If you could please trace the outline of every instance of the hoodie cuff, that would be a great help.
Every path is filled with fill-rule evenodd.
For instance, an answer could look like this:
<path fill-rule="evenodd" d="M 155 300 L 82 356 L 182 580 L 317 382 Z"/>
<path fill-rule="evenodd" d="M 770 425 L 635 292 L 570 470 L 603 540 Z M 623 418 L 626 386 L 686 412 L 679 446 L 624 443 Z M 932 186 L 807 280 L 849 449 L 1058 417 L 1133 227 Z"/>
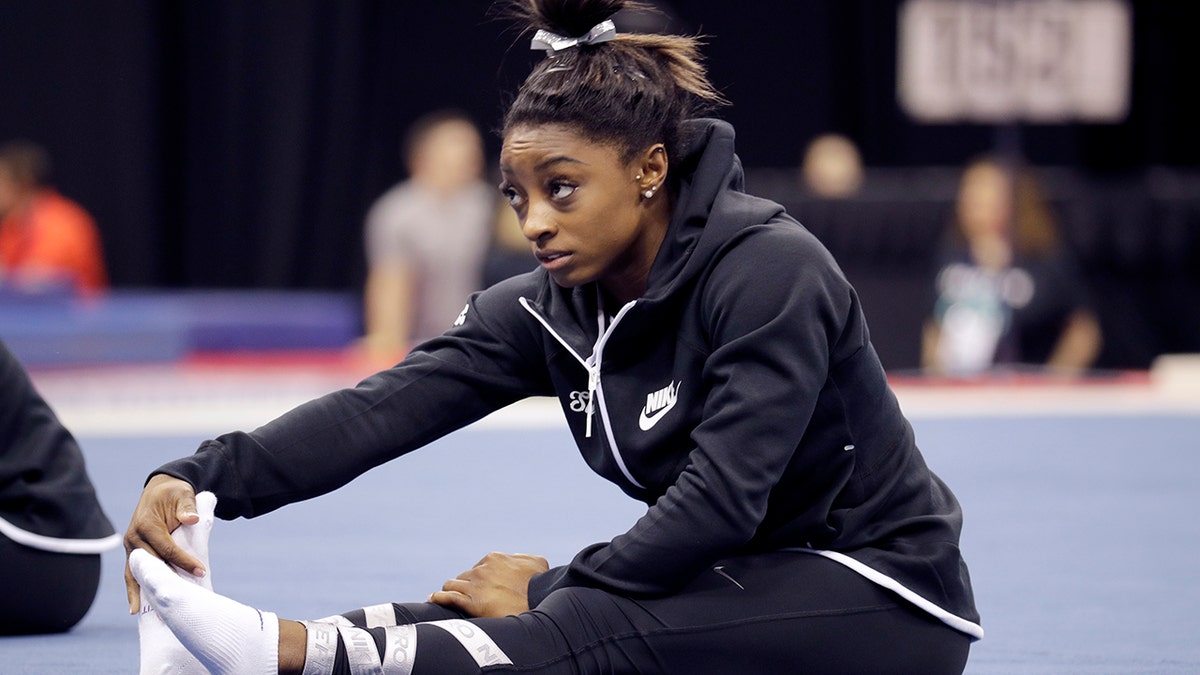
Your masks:
<path fill-rule="evenodd" d="M 174 460 L 163 465 L 152 472 L 151 477 L 156 474 L 165 474 L 179 479 L 191 484 L 196 492 L 207 490 L 213 492 L 218 498 L 218 505 L 215 511 L 215 516 L 227 521 L 239 517 L 250 517 L 250 506 L 242 496 L 242 491 L 238 485 L 229 479 L 229 459 L 224 445 L 218 441 L 210 440 L 203 442 L 195 454 Z"/>

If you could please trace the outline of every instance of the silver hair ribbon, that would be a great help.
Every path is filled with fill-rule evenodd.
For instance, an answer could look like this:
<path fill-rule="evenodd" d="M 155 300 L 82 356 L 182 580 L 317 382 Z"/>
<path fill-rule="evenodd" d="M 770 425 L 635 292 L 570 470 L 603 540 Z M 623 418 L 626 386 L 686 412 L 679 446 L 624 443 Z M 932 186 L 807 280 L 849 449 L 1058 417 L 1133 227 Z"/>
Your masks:
<path fill-rule="evenodd" d="M 544 30 L 538 30 L 533 37 L 531 44 L 531 50 L 542 50 L 547 52 L 549 56 L 553 56 L 565 50 L 582 45 L 593 45 L 613 40 L 616 36 L 616 28 L 613 20 L 605 20 L 595 26 L 584 35 L 579 37 L 566 37 Z"/>

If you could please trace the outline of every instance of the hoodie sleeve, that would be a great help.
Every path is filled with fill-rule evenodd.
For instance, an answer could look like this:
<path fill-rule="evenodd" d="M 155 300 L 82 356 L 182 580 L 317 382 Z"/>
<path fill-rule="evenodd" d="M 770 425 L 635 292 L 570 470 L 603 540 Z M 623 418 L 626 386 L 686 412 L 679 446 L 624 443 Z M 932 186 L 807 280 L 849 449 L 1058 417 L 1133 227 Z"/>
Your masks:
<path fill-rule="evenodd" d="M 83 454 L 74 436 L 64 427 L 50 407 L 36 390 L 26 371 L 4 343 L 0 340 L 0 522 L 0 531 L 19 543 L 44 550 L 96 553 L 115 547 L 119 543 L 112 526 L 102 509 L 87 473 Z"/>
<path fill-rule="evenodd" d="M 715 561 L 744 549 L 764 522 L 772 490 L 791 463 L 840 462 L 835 448 L 820 449 L 829 456 L 796 456 L 837 353 L 852 354 L 867 338 L 851 289 L 827 252 L 804 229 L 750 227 L 728 251 L 700 290 L 711 349 L 701 377 L 708 391 L 701 420 L 690 435 L 695 444 L 685 469 L 669 489 L 627 533 L 581 551 L 570 565 L 538 576 L 529 584 L 531 606 L 559 587 L 596 586 L 632 596 L 661 596 L 680 589 Z M 819 494 L 812 494 L 813 513 L 822 513 Z"/>
<path fill-rule="evenodd" d="M 217 515 L 222 518 L 254 517 L 288 504 L 331 492 L 366 471 L 439 438 L 523 397 L 550 392 L 545 366 L 540 359 L 540 346 L 516 300 L 524 289 L 528 293 L 532 278 L 518 278 L 473 295 L 456 325 L 445 334 L 420 345 L 397 366 L 369 377 L 355 387 L 332 393 L 302 405 L 252 432 L 233 432 L 203 443 L 195 454 L 169 463 L 155 471 L 181 478 L 200 490 L 210 490 L 218 496 Z"/>

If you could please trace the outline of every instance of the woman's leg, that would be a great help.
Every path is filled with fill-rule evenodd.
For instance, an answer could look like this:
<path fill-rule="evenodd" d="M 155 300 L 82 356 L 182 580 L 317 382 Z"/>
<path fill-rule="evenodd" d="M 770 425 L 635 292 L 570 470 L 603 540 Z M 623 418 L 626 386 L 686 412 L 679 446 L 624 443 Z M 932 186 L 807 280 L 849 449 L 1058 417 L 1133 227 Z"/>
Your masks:
<path fill-rule="evenodd" d="M 19 544 L 0 533 L 0 578 L 6 579 L 4 592 L 0 594 L 0 635 L 55 633 L 66 631 L 78 623 L 90 608 L 96 595 L 100 578 L 101 562 L 99 554 L 72 554 L 43 551 Z"/>
<path fill-rule="evenodd" d="M 387 603 L 355 610 L 315 621 L 281 622 L 280 657 L 280 672 L 286 675 L 305 673 L 348 673 L 369 670 L 368 665 L 380 667 L 385 672 L 410 673 L 415 653 L 418 623 L 465 619 L 459 612 L 429 603 L 400 604 Z"/>
<path fill-rule="evenodd" d="M 596 672 L 655 672 L 640 661 L 641 651 L 618 644 L 613 652 L 595 648 L 614 636 L 635 632 L 646 626 L 657 629 L 661 626 L 654 617 L 627 599 L 591 589 L 571 589 L 553 595 L 537 610 L 505 618 L 466 619 L 459 612 L 429 603 L 379 605 L 312 622 L 300 622 L 306 629 L 304 674 L 356 675 L 381 666 L 383 675 L 473 674 L 514 669 L 548 675 Z M 292 642 L 287 648 L 281 642 L 281 656 L 298 643 Z M 593 666 L 578 665 L 576 656 Z"/>
<path fill-rule="evenodd" d="M 776 552 L 727 560 L 705 573 L 676 597 L 644 601 L 640 604 L 669 628 L 652 635 L 646 649 L 653 652 L 664 673 L 718 673 L 727 672 L 778 673 L 814 672 L 901 673 L 961 673 L 967 660 L 970 639 L 839 563 L 819 556 L 795 552 Z"/>
<path fill-rule="evenodd" d="M 113 531 L 100 508 L 84 467 L 78 445 L 34 388 L 23 367 L 0 340 L 0 513 L 10 524 L 54 537 L 101 537 Z M 100 555 L 53 552 L 23 545 L 0 533 L 0 579 L 4 579 L 4 589 L 0 596 L 0 634 L 54 633 L 69 630 L 85 615 L 95 598 L 100 578 Z"/>
<path fill-rule="evenodd" d="M 324 622 L 306 623 L 306 673 L 373 673 L 414 675 L 519 671 L 548 675 L 590 673 L 793 673 L 797 672 L 962 673 L 970 640 L 832 560 L 800 553 L 774 553 L 732 559 L 703 574 L 681 593 L 668 598 L 638 601 L 593 589 L 573 588 L 557 591 L 531 612 L 501 619 L 444 619 L 448 611 L 428 605 L 392 605 L 395 621 L 421 621 L 413 625 L 385 626 L 386 611 L 361 610 L 363 627 Z M 258 611 L 241 606 L 249 624 L 254 621 Z M 353 624 L 343 617 L 336 623 Z"/>

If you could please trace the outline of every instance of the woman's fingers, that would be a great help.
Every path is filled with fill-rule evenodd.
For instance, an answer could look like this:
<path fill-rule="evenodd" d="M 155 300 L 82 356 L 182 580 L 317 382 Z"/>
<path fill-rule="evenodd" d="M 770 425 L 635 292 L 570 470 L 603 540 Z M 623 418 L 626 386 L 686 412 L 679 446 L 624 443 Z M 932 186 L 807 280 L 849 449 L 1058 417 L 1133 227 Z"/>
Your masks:
<path fill-rule="evenodd" d="M 468 616 L 477 616 L 475 605 L 471 597 L 463 592 L 444 590 L 430 594 L 429 602 L 458 610 Z"/>
<path fill-rule="evenodd" d="M 490 553 L 482 559 L 471 569 L 444 583 L 443 590 L 430 596 L 430 602 L 456 608 L 474 617 L 500 617 L 528 611 L 527 586 L 531 577 L 548 569 L 548 563 L 544 557 L 519 554 Z"/>
<path fill-rule="evenodd" d="M 153 477 L 146 485 L 133 514 L 124 539 L 127 556 L 134 550 L 140 548 L 196 576 L 203 576 L 205 571 L 200 561 L 176 544 L 170 535 L 180 524 L 193 524 L 199 521 L 199 515 L 196 508 L 194 491 L 191 485 L 184 481 L 160 474 Z M 140 589 L 126 562 L 125 576 L 130 614 L 140 611 Z"/>

